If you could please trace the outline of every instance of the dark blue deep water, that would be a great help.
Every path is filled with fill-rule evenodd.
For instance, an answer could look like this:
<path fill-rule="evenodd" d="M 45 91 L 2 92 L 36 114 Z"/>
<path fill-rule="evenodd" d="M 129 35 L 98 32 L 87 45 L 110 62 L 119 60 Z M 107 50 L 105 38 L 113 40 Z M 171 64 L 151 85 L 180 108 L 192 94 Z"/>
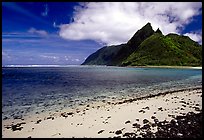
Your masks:
<path fill-rule="evenodd" d="M 111 97 L 118 97 L 143 96 L 150 93 L 155 94 L 161 91 L 173 90 L 198 86 L 202 86 L 202 70 L 196 69 L 179 69 L 157 68 L 124 68 L 120 67 L 90 66 L 74 66 L 70 67 L 36 67 L 2 68 L 2 118 L 11 118 L 16 115 L 26 115 L 32 112 L 40 112 L 43 110 L 48 111 L 53 109 L 58 110 L 68 107 L 72 107 L 79 104 L 83 104 L 87 102 L 105 99 L 111 99 Z"/>

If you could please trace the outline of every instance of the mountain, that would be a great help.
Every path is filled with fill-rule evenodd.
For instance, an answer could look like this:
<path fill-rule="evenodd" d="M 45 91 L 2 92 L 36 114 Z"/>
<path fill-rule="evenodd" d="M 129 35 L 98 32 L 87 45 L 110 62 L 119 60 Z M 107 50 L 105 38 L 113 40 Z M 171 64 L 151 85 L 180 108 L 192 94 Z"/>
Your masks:
<path fill-rule="evenodd" d="M 188 37 L 171 33 L 165 36 L 162 33 L 159 28 L 155 32 L 152 28 L 150 23 L 147 23 L 146 25 L 136 32 L 133 36 L 127 43 L 118 45 L 106 46 L 100 49 L 94 53 L 89 56 L 82 65 L 97 65 L 130 66 L 139 66 L 152 65 L 187 66 L 202 66 L 202 46 Z"/>

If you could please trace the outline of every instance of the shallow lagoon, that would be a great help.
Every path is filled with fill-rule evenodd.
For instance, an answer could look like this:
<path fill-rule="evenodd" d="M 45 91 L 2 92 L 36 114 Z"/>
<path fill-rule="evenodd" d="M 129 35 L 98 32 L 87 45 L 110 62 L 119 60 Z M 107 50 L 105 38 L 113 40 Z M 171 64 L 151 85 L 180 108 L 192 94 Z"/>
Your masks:
<path fill-rule="evenodd" d="M 34 113 L 34 114 L 53 110 L 61 110 L 64 108 L 71 108 L 76 106 L 85 104 L 88 102 L 92 102 L 106 100 L 112 100 L 122 98 L 145 96 L 149 94 L 156 94 L 159 92 L 163 92 L 173 90 L 198 86 L 202 86 L 202 70 L 198 69 L 183 69 L 161 68 L 133 68 L 117 67 L 95 66 L 69 66 L 65 67 L 18 67 L 2 68 L 2 119 L 20 117 Z"/>

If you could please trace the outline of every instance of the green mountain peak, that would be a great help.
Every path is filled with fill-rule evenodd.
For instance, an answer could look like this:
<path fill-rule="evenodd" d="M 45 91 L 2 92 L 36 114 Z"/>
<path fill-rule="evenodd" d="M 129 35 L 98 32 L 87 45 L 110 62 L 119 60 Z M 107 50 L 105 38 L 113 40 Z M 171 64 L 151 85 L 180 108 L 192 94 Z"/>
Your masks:
<path fill-rule="evenodd" d="M 159 28 L 155 32 L 152 28 L 151 24 L 147 22 L 147 24 L 137 31 L 127 43 L 119 45 L 107 46 L 100 49 L 94 53 L 89 56 L 82 65 L 106 65 L 123 66 L 127 66 L 132 65 L 130 66 L 159 65 L 167 65 L 172 66 L 170 65 L 179 66 L 202 66 L 202 46 L 188 37 L 187 36 L 179 35 L 171 33 L 165 36 L 162 33 Z"/>
<path fill-rule="evenodd" d="M 151 24 L 148 22 L 148 23 L 135 33 L 131 39 L 127 42 L 127 46 L 128 45 L 131 47 L 136 47 L 145 39 L 150 36 L 154 33 L 154 29 L 153 31 Z"/>
<path fill-rule="evenodd" d="M 161 30 L 158 28 L 155 33 L 157 33 L 162 34 Z"/>

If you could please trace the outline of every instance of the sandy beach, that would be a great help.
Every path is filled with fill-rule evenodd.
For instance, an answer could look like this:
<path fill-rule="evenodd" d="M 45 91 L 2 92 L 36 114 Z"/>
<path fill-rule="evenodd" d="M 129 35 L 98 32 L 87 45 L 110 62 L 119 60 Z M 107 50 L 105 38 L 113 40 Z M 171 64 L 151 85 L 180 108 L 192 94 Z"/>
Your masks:
<path fill-rule="evenodd" d="M 196 88 L 183 89 L 176 91 L 167 92 L 163 93 L 159 93 L 156 95 L 151 95 L 147 97 L 143 97 L 138 99 L 119 100 L 115 102 L 109 102 L 92 104 L 88 105 L 78 108 L 70 110 L 64 110 L 61 112 L 54 112 L 51 114 L 42 114 L 34 115 L 30 117 L 23 119 L 15 119 L 3 120 L 2 125 L 2 138 L 29 138 L 27 137 L 35 138 L 45 137 L 52 138 L 71 138 L 73 137 L 78 138 L 89 137 L 93 138 L 124 137 L 154 137 L 158 136 L 158 133 L 165 123 L 168 124 L 172 120 L 179 124 L 176 120 L 176 116 L 185 116 L 193 113 L 193 115 L 202 112 L 202 87 L 194 87 Z M 185 134 L 179 133 L 178 132 L 176 136 L 181 137 Z"/>

